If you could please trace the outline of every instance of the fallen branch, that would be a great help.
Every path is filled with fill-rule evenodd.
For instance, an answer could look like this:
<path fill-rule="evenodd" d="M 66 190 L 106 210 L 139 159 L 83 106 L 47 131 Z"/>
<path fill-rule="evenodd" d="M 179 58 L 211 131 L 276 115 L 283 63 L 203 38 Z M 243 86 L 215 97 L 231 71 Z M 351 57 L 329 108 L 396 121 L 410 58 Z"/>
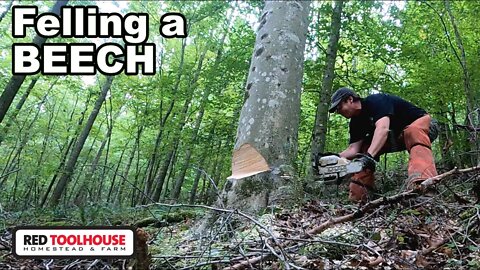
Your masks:
<path fill-rule="evenodd" d="M 478 132 L 480 131 L 480 127 L 477 128 L 477 127 L 470 126 L 457 124 L 454 124 L 455 127 L 466 130 L 472 132 Z"/>
<path fill-rule="evenodd" d="M 307 237 L 311 237 L 311 235 L 318 234 L 322 232 L 336 224 L 343 223 L 357 219 L 362 217 L 369 211 L 382 205 L 388 204 L 392 204 L 404 199 L 413 198 L 419 195 L 414 191 L 407 191 L 393 196 L 387 197 L 383 197 L 370 202 L 369 202 L 359 209 L 356 212 L 335 218 L 330 219 L 318 226 L 306 232 Z"/>
<path fill-rule="evenodd" d="M 449 171 L 439 175 L 430 178 L 426 180 L 421 183 L 421 188 L 424 189 L 437 183 L 444 178 L 451 175 L 458 173 L 466 173 L 473 172 L 479 170 L 480 170 L 480 166 L 475 166 L 477 167 L 473 167 L 464 169 L 460 169 L 460 170 L 456 167 L 453 169 Z"/>

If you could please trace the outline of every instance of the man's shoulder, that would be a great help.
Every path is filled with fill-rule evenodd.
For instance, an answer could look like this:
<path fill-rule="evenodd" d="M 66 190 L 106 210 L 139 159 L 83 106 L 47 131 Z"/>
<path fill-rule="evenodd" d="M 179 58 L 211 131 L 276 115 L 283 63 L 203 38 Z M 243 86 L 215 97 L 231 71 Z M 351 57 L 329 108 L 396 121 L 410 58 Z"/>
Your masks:
<path fill-rule="evenodd" d="M 374 94 L 368 95 L 365 99 L 366 101 L 375 100 L 390 99 L 392 96 L 390 94 L 382 93 L 376 93 Z"/>

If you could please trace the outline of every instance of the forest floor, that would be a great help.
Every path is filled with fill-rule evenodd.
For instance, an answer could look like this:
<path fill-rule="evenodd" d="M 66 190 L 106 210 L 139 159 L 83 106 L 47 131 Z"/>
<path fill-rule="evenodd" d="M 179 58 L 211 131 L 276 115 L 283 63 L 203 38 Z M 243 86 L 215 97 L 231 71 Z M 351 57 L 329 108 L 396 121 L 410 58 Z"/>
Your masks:
<path fill-rule="evenodd" d="M 158 204 L 117 211 L 107 207 L 94 207 L 53 213 L 40 210 L 21 214 L 1 212 L 5 222 L 0 235 L 0 269 L 140 269 L 137 260 L 37 259 L 16 259 L 11 252 L 11 231 L 15 225 L 48 225 L 133 225 L 141 228 L 142 233 L 148 236 L 148 257 L 150 269 L 390 269 L 480 269 L 480 206 L 475 189 L 467 188 L 469 182 L 478 181 L 478 175 L 463 175 L 449 180 L 450 186 L 439 185 L 436 195 L 421 195 L 382 204 L 350 220 L 341 218 L 357 212 L 361 206 L 344 203 L 340 198 L 346 197 L 342 191 L 337 197 L 322 200 L 309 199 L 289 208 L 271 208 L 258 216 L 250 216 L 238 211 L 212 208 L 201 206 L 178 205 L 174 207 Z M 209 213 L 216 213 L 213 223 L 204 230 L 200 230 L 199 219 Z M 399 190 L 386 192 L 385 196 L 397 195 Z M 326 224 L 321 230 L 316 228 Z"/>

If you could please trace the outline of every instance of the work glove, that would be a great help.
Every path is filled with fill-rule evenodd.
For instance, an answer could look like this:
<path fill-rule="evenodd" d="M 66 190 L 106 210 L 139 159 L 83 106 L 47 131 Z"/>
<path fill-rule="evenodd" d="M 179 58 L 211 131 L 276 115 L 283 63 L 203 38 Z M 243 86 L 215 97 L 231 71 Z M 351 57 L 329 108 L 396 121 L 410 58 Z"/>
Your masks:
<path fill-rule="evenodd" d="M 368 153 L 362 154 L 364 153 L 358 153 L 353 160 L 353 161 L 362 163 L 362 166 L 364 170 L 367 169 L 371 170 L 373 172 L 375 171 L 376 163 L 375 159 Z"/>

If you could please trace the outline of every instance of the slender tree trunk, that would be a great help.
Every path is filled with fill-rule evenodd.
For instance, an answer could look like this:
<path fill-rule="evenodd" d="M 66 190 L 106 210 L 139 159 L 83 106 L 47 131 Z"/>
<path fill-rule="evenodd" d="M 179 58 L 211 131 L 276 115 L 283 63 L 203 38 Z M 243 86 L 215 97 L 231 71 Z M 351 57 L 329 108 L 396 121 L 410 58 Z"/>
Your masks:
<path fill-rule="evenodd" d="M 52 112 L 48 120 L 47 131 L 44 137 L 43 136 L 42 148 L 40 152 L 40 156 L 37 161 L 35 168 L 35 170 L 32 175 L 29 179 L 32 182 L 28 184 L 29 188 L 28 187 L 26 193 L 24 196 L 24 208 L 27 209 L 27 203 L 32 204 L 29 206 L 37 205 L 38 194 L 39 190 L 38 191 L 39 184 L 38 186 L 38 181 L 40 177 L 40 170 L 42 167 L 42 162 L 44 162 L 44 158 L 51 131 L 52 133 L 52 128 L 58 115 L 58 109 L 56 113 L 55 111 L 56 103 L 53 106 Z M 65 97 L 65 93 L 62 98 L 62 102 Z M 31 193 L 33 193 L 33 200 L 30 198 L 32 197 Z"/>
<path fill-rule="evenodd" d="M 164 182 L 166 178 L 170 164 L 172 163 L 172 161 L 176 146 L 174 145 L 171 150 L 170 150 L 166 156 L 165 160 L 164 160 L 162 165 L 156 178 L 155 177 L 155 182 L 157 182 L 157 186 L 156 187 L 153 195 L 152 198 L 155 202 L 158 202 L 160 198 L 161 193 L 163 189 Z"/>
<path fill-rule="evenodd" d="M 209 161 L 211 157 L 211 153 L 214 153 L 214 144 L 205 147 L 204 150 L 201 155 L 201 160 L 199 165 L 198 165 L 196 177 L 195 178 L 190 191 L 189 203 L 194 204 L 196 200 L 197 196 L 197 192 L 199 184 L 199 182 L 205 172 L 205 164 L 209 164 Z M 216 124 L 214 124 L 214 125 L 208 136 L 207 141 L 207 142 L 211 142 L 213 137 L 215 133 Z M 200 198 L 202 198 L 202 192 Z"/>
<path fill-rule="evenodd" d="M 198 61 L 197 67 L 193 78 L 187 91 L 187 96 L 182 109 L 178 117 L 179 121 L 178 125 L 175 129 L 173 137 L 173 146 L 168 153 L 161 168 L 154 179 L 156 186 L 153 191 L 145 194 L 151 194 L 154 201 L 158 201 L 159 200 L 165 179 L 165 175 L 166 176 L 171 163 L 171 160 L 177 150 L 180 140 L 182 131 L 186 123 L 187 119 L 187 113 L 191 103 L 193 96 L 199 77 L 203 64 L 203 63 L 207 50 L 206 46 Z M 147 198 L 142 198 L 142 202 L 145 203 Z M 171 194 L 175 194 L 175 187 Z"/>
<path fill-rule="evenodd" d="M 171 200 L 175 201 L 179 198 L 181 189 L 184 179 L 186 171 L 189 165 L 191 154 L 191 149 L 187 146 L 186 154 L 183 165 L 180 170 L 180 174 L 178 175 L 171 195 Z M 184 110 L 183 118 L 185 119 L 181 125 L 182 130 L 185 124 L 187 116 L 188 107 L 190 107 L 191 100 L 193 96 L 193 94 L 197 87 L 197 83 L 200 75 L 207 50 L 207 47 L 205 47 L 198 61 L 198 63 L 193 80 L 190 85 L 190 97 L 188 101 L 187 110 Z M 203 109 L 201 109 L 200 114 L 197 118 L 193 129 L 194 129 L 192 137 L 192 142 L 194 142 L 198 133 L 198 130 L 203 117 Z M 204 101 L 202 96 L 202 102 L 206 102 Z M 205 90 L 204 93 L 208 91 Z M 177 135 L 180 137 L 180 134 Z"/>
<path fill-rule="evenodd" d="M 191 141 L 192 143 L 185 146 L 187 147 L 183 165 L 180 169 L 180 172 L 176 182 L 172 199 L 177 202 L 184 181 L 187 169 L 189 168 L 192 151 L 192 146 L 195 146 L 199 130 L 204 114 L 205 106 L 208 100 L 208 96 L 210 95 L 211 87 L 211 82 L 206 84 L 210 86 L 205 88 L 200 102 L 200 107 L 199 111 L 193 130 Z M 227 32 L 224 32 L 218 46 L 217 52 L 214 64 L 212 69 L 215 73 L 222 58 L 223 50 L 223 46 L 226 36 Z M 196 183 L 198 186 L 198 180 L 196 176 Z"/>
<path fill-rule="evenodd" d="M 63 193 L 64 193 L 66 186 L 72 175 L 79 155 L 94 123 L 96 118 L 108 92 L 111 86 L 114 77 L 108 76 L 100 94 L 97 99 L 95 103 L 94 107 L 84 128 L 81 133 L 65 167 L 61 177 L 58 182 L 51 197 L 50 203 L 53 207 L 57 206 Z"/>
<path fill-rule="evenodd" d="M 97 191 L 96 202 L 100 201 L 101 199 L 102 192 L 106 177 L 105 176 L 105 171 L 107 167 L 108 157 L 110 149 L 111 136 L 112 134 L 114 123 L 116 121 L 122 110 L 122 106 L 116 115 L 112 118 L 111 105 L 111 98 L 110 101 L 110 112 L 107 114 L 109 115 L 107 120 L 109 120 L 108 127 L 108 131 L 106 137 L 106 141 L 105 139 L 102 143 L 103 148 L 107 147 L 106 148 L 104 163 L 102 167 L 102 173 L 100 177 L 100 187 Z M 123 156 L 123 151 L 122 154 Z"/>
<path fill-rule="evenodd" d="M 158 170 L 154 170 L 154 169 L 158 163 L 157 158 L 162 137 L 165 125 L 174 107 L 175 99 L 172 99 L 170 103 L 164 116 L 160 115 L 159 130 L 156 139 L 154 150 L 149 160 L 148 167 L 148 172 L 146 180 L 145 190 L 143 191 L 147 194 L 150 194 L 153 183 L 155 180 Z M 177 74 L 176 80 L 172 91 L 172 95 L 176 95 L 178 91 L 182 77 L 184 69 L 184 60 L 186 44 L 186 39 L 182 40 L 182 45 L 180 55 L 180 61 Z M 164 103 L 162 101 L 161 105 Z"/>
<path fill-rule="evenodd" d="M 24 130 L 24 127 L 27 127 L 25 131 L 19 133 L 24 136 L 23 137 L 20 142 L 20 143 L 16 149 L 15 153 L 12 158 L 10 164 L 7 163 L 5 171 L 10 172 L 8 171 L 13 171 L 15 166 L 20 164 L 20 156 L 24 149 L 27 143 L 33 135 L 31 131 L 34 124 L 36 123 L 41 110 L 46 101 L 49 94 L 53 87 L 55 83 L 51 85 L 51 86 L 41 100 L 37 105 L 37 110 L 32 120 L 31 119 L 27 126 L 28 119 L 25 123 L 21 130 Z M 7 181 L 8 177 L 9 176 L 5 176 L 0 184 L 0 188 L 3 183 Z"/>
<path fill-rule="evenodd" d="M 173 159 L 178 148 L 180 142 L 181 134 L 186 122 L 187 113 L 191 100 L 191 94 L 185 101 L 182 111 L 179 116 L 180 122 L 178 127 L 176 127 L 173 138 L 172 146 L 169 151 L 161 169 L 160 169 L 155 181 L 157 184 L 152 197 L 153 201 L 158 201 L 160 197 L 163 187 L 166 176 L 171 165 L 173 165 Z M 146 198 L 142 198 L 144 204 L 146 202 Z"/>
<path fill-rule="evenodd" d="M 466 119 L 465 124 L 474 127 L 480 124 L 480 91 L 476 91 L 472 88 L 471 83 L 470 73 L 467 67 L 467 62 L 466 55 L 461 36 L 460 32 L 456 23 L 455 18 L 451 9 L 449 0 L 445 0 L 444 3 L 452 25 L 454 30 L 456 43 L 459 51 L 460 51 L 460 63 L 462 70 L 463 74 L 464 90 L 466 95 L 467 115 Z M 480 164 L 480 143 L 476 132 L 471 135 L 473 142 L 470 148 L 474 153 L 471 157 L 472 165 Z"/>
<path fill-rule="evenodd" d="M 8 12 L 11 8 L 13 4 L 14 0 L 11 0 L 8 5 L 4 12 L 1 14 L 0 15 L 0 22 L 2 21 Z"/>
<path fill-rule="evenodd" d="M 137 184 L 139 177 L 141 168 L 140 167 L 140 148 L 138 145 L 137 150 L 137 155 L 135 173 L 134 179 L 131 196 L 131 205 L 132 207 L 135 206 L 136 202 L 138 201 L 138 197 L 142 195 L 137 191 L 138 190 L 134 187 L 138 187 Z"/>
<path fill-rule="evenodd" d="M 115 169 L 115 171 L 113 173 L 112 179 L 109 190 L 107 196 L 106 201 L 107 203 L 110 202 L 113 191 L 115 186 L 118 173 L 119 169 L 121 164 L 126 150 L 127 150 L 128 144 L 129 143 L 127 143 L 124 148 L 123 148 L 116 166 Z M 122 185 L 123 181 L 120 184 L 118 188 L 117 186 L 117 190 L 119 190 L 121 185 Z"/>
<path fill-rule="evenodd" d="M 205 176 L 203 202 L 208 205 L 212 203 L 216 198 L 217 200 L 219 195 L 218 192 L 218 187 L 216 187 L 215 181 L 212 177 L 216 174 L 216 170 L 218 167 L 219 159 L 221 155 L 221 151 L 223 143 L 224 142 L 220 139 L 217 148 L 215 152 L 215 158 L 210 169 Z"/>
<path fill-rule="evenodd" d="M 450 1 L 445 0 L 444 3 L 452 25 L 454 30 L 457 47 L 460 52 L 460 63 L 462 70 L 463 74 L 464 88 L 466 96 L 467 114 L 473 111 L 478 104 L 476 101 L 476 96 L 471 86 L 471 82 L 470 75 L 469 71 L 467 67 L 467 63 L 465 51 L 460 33 L 450 6 Z"/>
<path fill-rule="evenodd" d="M 161 197 L 161 201 L 165 201 L 167 197 L 169 197 L 171 196 L 171 192 L 173 189 L 173 184 L 175 184 L 171 180 L 175 177 L 176 173 L 175 167 L 177 163 L 178 155 L 178 151 L 177 153 L 178 147 L 175 147 L 175 152 L 174 150 L 172 160 L 169 167 L 170 168 L 168 174 L 166 178 L 167 179 L 165 185 L 165 192 L 163 193 L 163 197 Z"/>
<path fill-rule="evenodd" d="M 310 8 L 310 1 L 267 1 L 261 16 L 247 82 L 248 97 L 241 111 L 232 161 L 232 174 L 224 188 L 222 203 L 228 207 L 240 209 L 250 212 L 256 212 L 273 203 L 285 203 L 294 197 L 293 188 L 297 150 L 298 128 L 300 117 L 300 100 L 302 85 L 304 51 L 308 26 L 308 16 Z"/>
<path fill-rule="evenodd" d="M 92 163 L 89 167 L 84 179 L 81 183 L 78 191 L 75 196 L 75 201 L 77 206 L 80 205 L 84 205 L 85 200 L 88 199 L 86 193 L 88 189 L 93 190 L 97 190 L 98 193 L 100 193 L 102 189 L 102 185 L 100 184 L 100 187 L 96 186 L 92 186 L 92 183 L 96 183 L 99 177 L 96 175 L 97 167 L 109 137 L 111 136 L 112 131 L 110 127 L 109 128 L 105 138 L 102 142 Z M 92 201 L 94 200 L 92 194 L 88 194 L 91 195 L 89 199 Z M 100 179 L 100 183 L 104 179 Z M 93 148 L 93 144 L 92 146 L 91 150 Z M 95 200 L 98 201 L 98 198 Z"/>
<path fill-rule="evenodd" d="M 1 124 L 17 93 L 24 81 L 27 75 L 13 75 L 7 85 L 4 91 L 0 97 L 0 122 Z M 49 12 L 57 15 L 60 16 L 60 11 L 61 7 L 67 4 L 68 0 L 58 0 L 55 4 Z M 33 43 L 38 47 L 42 47 L 40 46 L 46 42 L 46 38 L 38 35 L 34 37 Z"/>
<path fill-rule="evenodd" d="M 47 147 L 50 140 L 50 136 L 56 121 L 58 117 L 59 112 L 63 109 L 59 105 L 57 110 L 52 110 L 52 115 L 49 119 L 47 128 L 47 132 L 44 137 L 42 144 L 42 147 L 40 155 L 37 161 L 35 170 L 32 176 L 34 183 L 32 188 L 34 193 L 33 198 L 34 196 L 34 206 L 38 206 L 40 197 L 41 186 L 39 182 L 40 176 L 40 171 L 42 167 L 42 163 L 45 162 L 44 157 L 46 153 Z M 66 92 L 65 92 L 60 103 L 61 105 L 66 97 Z M 24 198 L 27 199 L 28 195 Z M 29 193 L 30 191 L 32 189 L 29 189 Z"/>
<path fill-rule="evenodd" d="M 195 204 L 196 199 L 196 195 L 199 181 L 202 175 L 203 166 L 203 162 L 202 162 L 197 169 L 193 184 L 189 194 L 189 204 Z"/>
<path fill-rule="evenodd" d="M 341 20 L 343 1 L 335 1 L 335 6 L 332 13 L 329 42 L 327 49 L 327 52 L 325 62 L 326 63 L 323 77 L 322 86 L 316 112 L 315 123 L 313 129 L 313 133 L 311 145 L 311 159 L 313 159 L 314 155 L 321 152 L 324 152 L 327 129 L 328 111 L 328 106 L 331 94 L 332 94 L 332 89 L 334 77 L 335 65 L 338 47 L 338 43 L 340 36 Z"/>
<path fill-rule="evenodd" d="M 28 87 L 20 100 L 17 104 L 14 111 L 12 113 L 7 122 L 0 132 L 0 146 L 1 144 L 5 138 L 5 137 L 8 132 L 8 130 L 12 124 L 16 119 L 17 116 L 19 112 L 23 106 L 32 89 L 33 89 L 38 79 L 39 78 L 33 78 L 30 83 Z M 58 77 L 55 81 L 55 84 L 57 80 L 58 82 Z"/>
<path fill-rule="evenodd" d="M 121 200 L 124 196 L 123 194 L 126 183 L 124 182 L 128 181 L 128 177 L 131 165 L 135 156 L 136 151 L 139 147 L 139 143 L 143 129 L 143 125 L 139 127 L 137 131 L 137 135 L 135 139 L 134 145 L 130 154 L 130 156 L 126 166 L 123 174 L 122 181 L 118 190 L 118 191 L 115 196 L 114 202 L 119 203 L 117 204 L 121 205 Z M 132 187 L 128 184 L 127 184 L 130 189 Z"/>
<path fill-rule="evenodd" d="M 208 205 L 210 205 L 216 201 L 214 200 L 221 199 L 221 195 L 220 184 L 222 172 L 224 164 L 224 159 L 220 158 L 216 161 L 216 165 L 215 169 L 212 174 L 212 179 L 209 181 L 213 180 L 213 183 L 211 183 L 210 190 L 209 195 L 210 193 L 209 199 L 207 202 Z M 220 156 L 223 151 L 222 150 L 226 148 L 227 144 L 223 149 L 219 147 L 218 156 Z"/>
<path fill-rule="evenodd" d="M 91 141 L 90 146 L 87 148 L 88 150 L 83 161 L 79 166 L 75 166 L 79 168 L 76 175 L 77 176 L 72 176 L 74 180 L 68 180 L 72 182 L 72 183 L 69 195 L 65 195 L 65 201 L 71 201 L 72 196 L 76 196 L 74 202 L 77 206 L 83 205 L 82 199 L 86 199 L 78 196 L 84 193 L 88 193 L 88 197 L 93 198 L 92 194 L 92 190 L 97 189 L 97 187 L 87 186 L 83 185 L 86 178 L 85 174 L 88 174 L 89 169 L 91 169 L 91 166 L 87 166 L 88 162 L 93 150 L 94 150 L 96 145 L 99 138 L 95 137 Z M 104 122 L 103 121 L 99 124 L 98 129 L 101 130 Z M 78 184 L 80 187 L 78 191 L 76 189 Z M 96 183 L 95 179 L 92 183 Z M 88 173 L 84 173 L 85 170 Z M 82 190 L 83 187 L 86 190 Z"/>
<path fill-rule="evenodd" d="M 71 148 L 73 146 L 80 131 L 80 128 L 83 124 L 84 119 L 92 96 L 89 95 L 85 103 L 86 104 L 83 111 L 79 114 L 81 115 L 77 123 L 76 128 L 74 134 L 72 138 L 68 137 L 65 142 L 63 147 L 59 148 L 62 153 L 59 165 L 55 171 L 55 173 L 50 182 L 40 203 L 40 207 L 44 207 L 49 195 L 52 188 L 56 180 L 60 175 L 61 171 L 64 166 Z M 69 120 L 70 124 L 73 120 L 76 109 L 78 102 L 78 94 L 73 107 L 73 108 L 70 114 Z M 67 129 L 67 133 L 69 133 L 71 128 L 71 124 Z"/>

